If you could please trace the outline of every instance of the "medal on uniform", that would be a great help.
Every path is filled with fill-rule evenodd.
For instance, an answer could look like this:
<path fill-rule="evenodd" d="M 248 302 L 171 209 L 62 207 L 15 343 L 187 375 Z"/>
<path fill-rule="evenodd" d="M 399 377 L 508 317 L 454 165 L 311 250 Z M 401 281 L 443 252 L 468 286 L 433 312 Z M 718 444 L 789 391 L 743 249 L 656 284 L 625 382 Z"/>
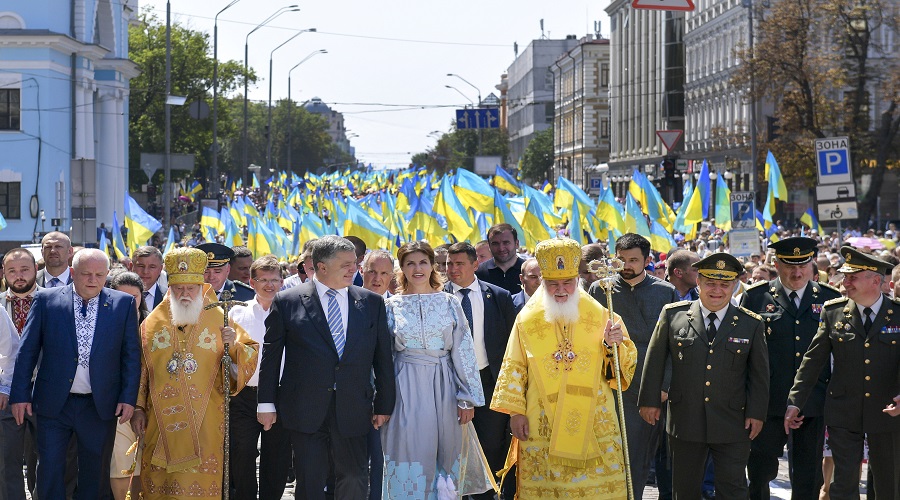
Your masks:
<path fill-rule="evenodd" d="M 775 310 L 775 305 L 773 304 L 767 304 L 766 307 L 766 312 L 774 312 Z"/>
<path fill-rule="evenodd" d="M 187 353 L 186 358 L 183 363 L 183 369 L 185 374 L 190 375 L 194 373 L 198 370 L 198 365 L 197 361 L 193 357 L 193 353 Z"/>
<path fill-rule="evenodd" d="M 176 352 L 174 352 L 171 359 L 167 363 L 166 367 L 167 371 L 170 375 L 174 375 L 177 371 L 180 363 L 179 354 Z"/>

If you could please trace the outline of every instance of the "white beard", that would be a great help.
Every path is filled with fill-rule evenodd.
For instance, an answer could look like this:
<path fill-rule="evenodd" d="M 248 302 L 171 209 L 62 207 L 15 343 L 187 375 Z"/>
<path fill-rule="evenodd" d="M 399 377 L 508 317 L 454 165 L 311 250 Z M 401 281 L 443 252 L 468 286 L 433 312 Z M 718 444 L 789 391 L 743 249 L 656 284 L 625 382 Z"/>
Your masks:
<path fill-rule="evenodd" d="M 200 315 L 203 311 L 204 301 L 202 296 L 199 296 L 187 305 L 178 300 L 170 300 L 170 309 L 172 321 L 176 325 L 192 325 L 198 323 Z"/>
<path fill-rule="evenodd" d="M 579 310 L 578 306 L 581 290 L 580 286 L 575 288 L 574 293 L 568 297 L 566 301 L 562 303 L 557 303 L 554 296 L 548 292 L 546 288 L 542 287 L 544 295 L 544 314 L 545 320 L 549 323 L 554 323 L 557 321 L 572 323 L 577 322 L 579 318 Z"/>

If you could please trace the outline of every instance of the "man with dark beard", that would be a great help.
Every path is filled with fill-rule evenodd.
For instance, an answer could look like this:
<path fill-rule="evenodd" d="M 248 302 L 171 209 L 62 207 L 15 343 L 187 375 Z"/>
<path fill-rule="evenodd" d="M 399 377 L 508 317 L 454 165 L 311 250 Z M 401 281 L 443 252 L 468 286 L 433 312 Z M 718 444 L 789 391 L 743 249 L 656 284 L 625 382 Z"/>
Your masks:
<path fill-rule="evenodd" d="M 222 327 L 224 311 L 220 307 L 204 308 L 217 301 L 215 290 L 204 282 L 204 272 L 207 268 L 207 254 L 195 248 L 178 248 L 164 256 L 169 288 L 164 300 L 141 324 L 142 370 L 136 410 L 131 425 L 145 443 L 141 460 L 141 476 L 143 494 L 145 499 L 220 498 L 223 481 L 224 405 L 224 380 L 221 366 L 225 344 L 229 345 L 231 359 L 230 388 L 232 395 L 239 394 L 256 370 L 259 345 L 238 325 Z"/>
<path fill-rule="evenodd" d="M 514 437 L 506 465 L 506 471 L 515 463 L 517 467 L 517 492 L 520 498 L 562 498 L 620 499 L 626 496 L 623 447 L 616 414 L 613 391 L 616 387 L 613 349 L 618 349 L 622 386 L 625 390 L 633 377 L 637 352 L 618 316 L 611 318 L 608 309 L 592 299 L 578 284 L 578 272 L 582 248 L 572 239 L 553 239 L 538 243 L 535 256 L 541 268 L 542 284 L 517 316 L 506 350 L 491 404 L 491 410 L 511 415 L 510 426 Z"/>

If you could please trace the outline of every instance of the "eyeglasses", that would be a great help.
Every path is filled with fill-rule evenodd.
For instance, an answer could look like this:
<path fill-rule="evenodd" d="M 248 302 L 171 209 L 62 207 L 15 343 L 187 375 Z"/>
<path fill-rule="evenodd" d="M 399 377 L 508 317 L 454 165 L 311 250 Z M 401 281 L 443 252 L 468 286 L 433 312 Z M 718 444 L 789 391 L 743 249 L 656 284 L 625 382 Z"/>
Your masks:
<path fill-rule="evenodd" d="M 254 281 L 265 286 L 271 285 L 276 286 L 282 283 L 283 280 L 279 278 L 275 279 L 264 280 L 256 278 L 250 278 Z"/>

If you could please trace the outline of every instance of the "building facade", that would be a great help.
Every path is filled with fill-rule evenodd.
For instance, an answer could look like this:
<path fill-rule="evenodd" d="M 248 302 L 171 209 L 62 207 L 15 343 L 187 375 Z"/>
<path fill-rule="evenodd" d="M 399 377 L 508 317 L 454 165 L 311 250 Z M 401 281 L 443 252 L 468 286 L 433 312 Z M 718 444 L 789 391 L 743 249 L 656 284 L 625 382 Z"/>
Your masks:
<path fill-rule="evenodd" d="M 332 143 L 338 147 L 342 152 L 355 157 L 355 148 L 352 147 L 346 133 L 347 131 L 342 113 L 333 110 L 318 97 L 314 97 L 303 106 L 308 112 L 320 115 L 324 118 L 328 125 L 327 133 L 331 137 Z"/>
<path fill-rule="evenodd" d="M 580 40 L 578 45 L 561 55 L 550 68 L 554 83 L 554 163 L 551 179 L 562 176 L 574 182 L 585 190 L 589 189 L 588 175 L 592 168 L 609 161 L 609 97 L 610 41 L 589 35 Z"/>
<path fill-rule="evenodd" d="M 510 165 L 517 165 L 524 153 L 526 147 L 536 133 L 547 129 L 553 124 L 554 102 L 554 86 L 553 75 L 550 68 L 562 54 L 576 46 L 579 42 L 575 35 L 569 35 L 565 39 L 559 40 L 541 39 L 533 40 L 515 60 L 506 72 L 506 81 L 507 127 L 510 141 L 509 160 Z"/>
<path fill-rule="evenodd" d="M 53 0 L 46 2 L 7 2 L 14 10 L 0 11 L 0 150 L 0 211 L 9 225 L 0 232 L 0 246 L 7 248 L 38 239 L 41 233 L 56 229 L 69 233 L 75 245 L 97 244 L 97 228 L 102 222 L 111 227 L 115 210 L 120 223 L 124 220 L 123 206 L 128 183 L 128 99 L 130 79 L 138 75 L 138 69 L 128 58 L 128 28 L 137 13 L 136 0 Z"/>

